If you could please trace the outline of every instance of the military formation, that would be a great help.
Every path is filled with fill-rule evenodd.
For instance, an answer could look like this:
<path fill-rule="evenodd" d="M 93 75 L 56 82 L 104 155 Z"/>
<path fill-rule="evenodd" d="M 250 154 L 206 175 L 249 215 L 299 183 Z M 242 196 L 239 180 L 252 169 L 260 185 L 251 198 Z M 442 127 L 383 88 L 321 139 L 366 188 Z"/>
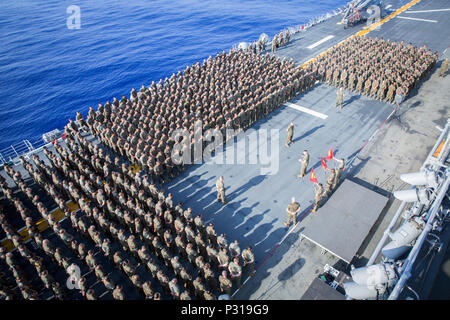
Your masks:
<path fill-rule="evenodd" d="M 3 192 L 27 227 L 31 239 L 39 251 L 27 249 L 17 231 L 8 223 L 6 215 L 1 215 L 3 229 L 23 257 L 36 267 L 44 285 L 57 299 L 64 299 L 71 293 L 64 284 L 56 281 L 41 262 L 43 255 L 54 261 L 53 268 L 64 270 L 84 299 L 95 300 L 108 293 L 113 299 L 121 300 L 130 298 L 130 290 L 147 299 L 215 299 L 222 294 L 230 294 L 240 287 L 242 277 L 254 275 L 254 255 L 250 246 L 241 250 L 238 241 L 229 242 L 224 234 L 217 235 L 213 223 L 205 225 L 200 214 L 194 214 L 191 208 L 183 208 L 182 203 L 175 204 L 171 194 L 166 194 L 147 179 L 138 177 L 117 158 L 112 158 L 110 153 L 88 141 L 79 133 L 73 133 L 65 138 L 66 148 L 55 141 L 55 153 L 44 147 L 44 152 L 51 166 L 37 155 L 33 155 L 31 163 L 21 156 L 21 164 L 41 189 L 47 195 L 70 222 L 63 225 L 31 189 L 18 172 L 6 164 L 5 170 L 29 199 L 24 203 L 7 184 L 3 177 L 0 185 Z M 21 270 L 20 264 L 14 261 L 14 255 L 3 248 L 1 258 L 6 263 L 5 272 L 15 274 L 14 279 L 25 299 L 40 299 L 39 290 L 33 286 Z M 74 264 L 92 271 L 98 283 L 102 283 L 105 293 L 99 293 L 98 284 L 95 289 L 86 277 L 74 274 Z M 36 225 L 35 212 L 53 229 L 58 239 L 43 238 Z M 7 285 L 2 283 L 2 294 L 7 298 L 15 298 L 11 289 L 15 284 Z M 111 268 L 119 272 L 122 278 L 120 282 L 111 276 Z M 81 210 L 73 211 L 66 204 L 70 201 L 76 203 Z"/>
<path fill-rule="evenodd" d="M 405 98 L 418 83 L 433 67 L 438 57 L 438 53 L 433 53 L 424 46 L 420 48 L 401 42 L 392 42 L 381 38 L 353 37 L 342 44 L 334 47 L 325 54 L 319 57 L 306 68 L 315 74 L 319 80 L 333 86 L 345 88 L 351 92 L 361 94 L 380 101 L 394 103 L 396 96 L 402 94 Z M 343 102 L 339 102 L 341 109 Z"/>
<path fill-rule="evenodd" d="M 201 122 L 202 130 L 217 129 L 227 142 L 226 130 L 243 131 L 300 93 L 309 90 L 317 80 L 380 100 L 393 103 L 398 95 L 406 96 L 435 63 L 438 55 L 424 47 L 420 48 L 375 38 L 355 37 L 332 49 L 305 68 L 295 67 L 292 60 L 281 59 L 267 53 L 263 41 L 254 42 L 247 50 L 232 50 L 220 53 L 158 82 L 122 97 L 90 109 L 86 118 L 80 113 L 65 128 L 65 146 L 55 142 L 56 154 L 44 147 L 44 153 L 51 165 L 34 154 L 31 161 L 21 157 L 21 163 L 39 189 L 39 193 L 24 180 L 19 172 L 6 164 L 5 171 L 18 187 L 11 188 L 0 175 L 0 186 L 12 213 L 1 207 L 0 218 L 1 228 L 17 251 L 8 253 L 5 247 L 0 246 L 0 297 L 4 299 L 40 299 L 43 291 L 61 300 L 73 297 L 70 285 L 86 300 L 100 299 L 105 295 L 117 300 L 128 299 L 131 292 L 146 299 L 212 300 L 223 294 L 232 295 L 233 291 L 241 287 L 243 277 L 255 275 L 255 259 L 251 246 L 242 249 L 237 239 L 229 244 L 225 234 L 217 234 L 213 222 L 205 225 L 201 215 L 174 202 L 173 196 L 164 192 L 161 185 L 176 176 L 195 160 L 195 151 L 189 161 L 178 163 L 172 161 L 172 150 L 184 141 L 172 138 L 175 131 L 183 129 L 190 134 L 188 149 L 199 143 L 203 149 L 207 146 L 202 136 L 196 139 L 196 123 Z M 334 159 L 338 166 L 327 170 L 326 183 L 314 183 L 314 213 L 320 208 L 323 197 L 329 197 L 340 182 L 345 166 L 344 159 Z M 286 210 L 286 227 L 295 226 L 301 206 L 293 197 Z M 26 225 L 32 246 L 28 245 L 9 219 L 13 214 Z M 275 36 L 272 42 L 272 52 L 291 41 L 287 30 Z M 216 182 L 217 201 L 226 204 L 225 180 L 221 176 Z M 300 160 L 299 178 L 305 177 L 309 163 L 309 153 L 305 149 Z M 53 231 L 53 238 L 44 237 L 35 224 L 41 218 Z M 83 136 L 82 131 L 91 131 L 103 144 L 94 145 Z M 287 129 L 287 148 L 293 143 L 294 127 L 292 122 Z M 67 277 L 67 284 L 57 280 L 51 274 L 61 270 Z M 336 108 L 343 106 L 343 89 L 337 92 Z M 448 68 L 448 60 L 444 60 L 438 76 L 444 77 Z M 95 281 L 79 273 L 78 266 L 90 272 Z M 136 173 L 128 163 L 138 164 L 144 174 Z M 54 207 L 66 220 L 64 224 L 50 208 Z M 80 210 L 70 209 L 69 202 L 76 204 Z M 25 270 L 24 266 L 31 266 L 32 273 Z M 110 275 L 119 273 L 120 281 Z"/>
<path fill-rule="evenodd" d="M 250 51 L 233 49 L 228 52 L 219 53 L 213 58 L 209 58 L 201 64 L 197 63 L 158 83 L 153 82 L 149 87 L 142 87 L 139 92 L 133 89 L 129 100 L 124 95 L 120 101 L 116 99 L 99 106 L 96 112 L 92 107 L 86 119 L 79 112 L 75 121 L 70 120 L 66 128 L 66 134 L 76 132 L 88 128 L 106 145 L 119 154 L 137 164 L 149 175 L 151 180 L 161 184 L 176 176 L 195 160 L 195 152 L 191 153 L 191 161 L 184 159 L 180 164 L 171 160 L 174 146 L 183 153 L 189 145 L 194 149 L 194 144 L 199 143 L 203 149 L 208 144 L 201 138 L 197 139 L 195 133 L 197 129 L 196 124 L 200 122 L 204 133 L 209 129 L 215 129 L 221 132 L 226 143 L 226 129 L 232 129 L 238 132 L 247 128 L 298 94 L 307 90 L 315 83 L 311 73 L 294 66 L 293 60 L 280 59 L 267 53 L 261 54 Z M 192 134 L 192 139 L 187 144 L 178 145 L 183 142 L 183 137 L 173 139 L 173 134 L 178 128 Z"/>

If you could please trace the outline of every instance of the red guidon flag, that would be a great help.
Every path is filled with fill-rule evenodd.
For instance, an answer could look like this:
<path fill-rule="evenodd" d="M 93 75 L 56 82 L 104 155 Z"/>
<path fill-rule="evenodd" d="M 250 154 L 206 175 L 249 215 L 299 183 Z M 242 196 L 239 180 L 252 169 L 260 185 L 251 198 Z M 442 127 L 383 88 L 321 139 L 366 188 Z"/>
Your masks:
<path fill-rule="evenodd" d="M 62 139 L 65 139 L 66 135 L 66 133 L 64 133 L 62 137 Z"/>
<path fill-rule="evenodd" d="M 318 181 L 315 174 L 313 169 L 311 169 L 311 172 L 310 179 L 309 179 L 311 182 L 318 183 Z"/>
<path fill-rule="evenodd" d="M 331 147 L 326 157 L 326 161 L 329 161 L 334 157 L 333 152 Z"/>
<path fill-rule="evenodd" d="M 321 157 L 321 164 L 323 169 L 326 170 L 327 168 L 327 166 L 325 160 L 324 161 L 323 157 Z"/>

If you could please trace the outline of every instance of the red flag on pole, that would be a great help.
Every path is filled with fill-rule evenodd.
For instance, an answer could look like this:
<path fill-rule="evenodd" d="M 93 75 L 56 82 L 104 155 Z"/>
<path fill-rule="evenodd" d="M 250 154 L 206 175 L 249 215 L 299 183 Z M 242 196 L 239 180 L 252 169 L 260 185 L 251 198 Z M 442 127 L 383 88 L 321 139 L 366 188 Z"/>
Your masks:
<path fill-rule="evenodd" d="M 325 160 L 324 161 L 323 157 L 321 157 L 321 164 L 323 169 L 326 170 L 327 168 L 327 166 Z"/>
<path fill-rule="evenodd" d="M 332 149 L 331 147 L 326 157 L 326 161 L 332 160 L 331 159 L 334 157 Z"/>
<path fill-rule="evenodd" d="M 309 179 L 311 182 L 318 183 L 318 181 L 315 174 L 313 169 L 311 169 L 311 172 L 310 179 Z"/>

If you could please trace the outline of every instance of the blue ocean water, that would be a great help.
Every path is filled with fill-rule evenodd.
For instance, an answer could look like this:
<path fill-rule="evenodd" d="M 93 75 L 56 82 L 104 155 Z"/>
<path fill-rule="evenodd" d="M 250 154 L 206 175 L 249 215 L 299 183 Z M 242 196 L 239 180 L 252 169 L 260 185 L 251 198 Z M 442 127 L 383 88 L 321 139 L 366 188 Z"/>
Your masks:
<path fill-rule="evenodd" d="M 163 78 L 222 50 L 227 50 L 242 41 L 253 42 L 263 31 L 271 37 L 283 29 L 307 23 L 311 19 L 343 6 L 348 0 L 226 0 L 156 0 L 121 1 L 117 0 L 81 1 L 48 0 L 44 1 L 22 0 L 3 0 L 0 5 L 0 95 L 2 99 L 0 106 L 0 150 L 20 141 L 40 136 L 45 132 L 57 128 L 61 129 L 79 111 L 86 115 L 89 107 L 123 95 L 129 96 L 130 90 Z M 69 15 L 65 10 L 72 5 L 79 5 L 81 29 L 69 29 L 65 23 Z"/>

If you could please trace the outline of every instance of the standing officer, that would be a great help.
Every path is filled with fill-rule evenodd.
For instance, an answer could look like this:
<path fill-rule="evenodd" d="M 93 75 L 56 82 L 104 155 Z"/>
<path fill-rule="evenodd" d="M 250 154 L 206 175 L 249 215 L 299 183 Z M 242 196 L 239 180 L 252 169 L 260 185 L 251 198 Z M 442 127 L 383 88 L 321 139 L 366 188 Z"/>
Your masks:
<path fill-rule="evenodd" d="M 248 270 L 248 271 L 251 277 L 255 275 L 254 268 L 255 263 L 253 251 L 252 253 L 252 248 L 249 244 L 248 248 L 243 250 L 242 252 L 242 256 L 244 263 L 244 269 Z"/>
<path fill-rule="evenodd" d="M 179 299 L 180 295 L 180 288 L 178 284 L 177 283 L 177 279 L 175 278 L 173 278 L 169 284 L 170 291 L 174 299 Z"/>
<path fill-rule="evenodd" d="M 303 158 L 298 161 L 301 162 L 301 166 L 300 173 L 298 176 L 300 178 L 301 178 L 305 175 L 309 161 L 309 154 L 307 150 L 304 150 L 303 154 Z"/>
<path fill-rule="evenodd" d="M 219 277 L 219 280 L 221 292 L 227 294 L 231 296 L 232 283 L 230 279 L 227 276 L 227 272 L 225 269 Z"/>
<path fill-rule="evenodd" d="M 216 232 L 214 228 L 214 225 L 211 221 L 206 229 L 206 231 L 209 243 L 213 246 L 213 247 L 217 245 L 217 236 Z"/>
<path fill-rule="evenodd" d="M 198 277 L 194 280 L 193 284 L 195 292 L 196 297 L 199 299 L 200 299 L 203 297 L 205 290 L 206 290 L 201 278 L 199 277 Z"/>
<path fill-rule="evenodd" d="M 340 106 L 339 110 L 342 110 L 343 102 L 344 93 L 344 89 L 342 87 L 338 89 L 337 94 L 337 98 L 335 106 L 337 109 L 338 103 Z"/>
<path fill-rule="evenodd" d="M 448 67 L 448 58 L 447 58 L 442 62 L 438 75 L 438 77 L 442 77 L 441 76 L 444 78 L 446 74 Z"/>
<path fill-rule="evenodd" d="M 292 141 L 294 130 L 294 125 L 291 121 L 287 129 L 287 136 L 286 147 L 290 147 L 290 144 L 293 143 L 293 139 Z"/>
<path fill-rule="evenodd" d="M 327 179 L 327 184 L 325 192 L 325 195 L 328 196 L 332 192 L 333 186 L 335 182 L 336 174 L 335 169 L 330 169 L 328 168 L 326 169 L 330 171 L 330 174 Z"/>
<path fill-rule="evenodd" d="M 113 291 L 113 298 L 116 300 L 124 300 L 125 298 L 123 293 L 122 286 L 120 285 L 116 285 L 115 289 Z"/>
<path fill-rule="evenodd" d="M 224 180 L 223 176 L 220 176 L 219 180 L 216 181 L 217 199 L 218 202 L 222 201 L 223 205 L 227 203 L 225 199 L 225 187 L 223 181 Z"/>
<path fill-rule="evenodd" d="M 316 184 L 314 184 L 314 190 L 315 194 L 314 203 L 314 207 L 312 211 L 312 212 L 316 212 L 320 205 L 320 202 L 322 198 L 323 194 L 323 185 L 320 183 Z"/>
<path fill-rule="evenodd" d="M 229 263 L 228 267 L 229 273 L 230 271 L 231 278 L 234 282 L 235 283 L 237 288 L 240 288 L 241 286 L 241 282 L 242 270 L 239 264 L 239 258 L 237 257 L 235 257 L 232 262 Z"/>
<path fill-rule="evenodd" d="M 292 219 L 293 223 L 294 227 L 296 224 L 296 216 L 300 210 L 300 206 L 298 202 L 296 202 L 295 197 L 292 197 L 291 204 L 290 203 L 287 207 L 287 222 L 286 222 L 283 224 L 287 227 L 289 227 Z"/>
<path fill-rule="evenodd" d="M 217 256 L 218 264 L 220 265 L 217 267 L 225 269 L 228 267 L 229 261 L 229 256 L 228 256 L 226 248 L 224 248 L 220 250 Z"/>

